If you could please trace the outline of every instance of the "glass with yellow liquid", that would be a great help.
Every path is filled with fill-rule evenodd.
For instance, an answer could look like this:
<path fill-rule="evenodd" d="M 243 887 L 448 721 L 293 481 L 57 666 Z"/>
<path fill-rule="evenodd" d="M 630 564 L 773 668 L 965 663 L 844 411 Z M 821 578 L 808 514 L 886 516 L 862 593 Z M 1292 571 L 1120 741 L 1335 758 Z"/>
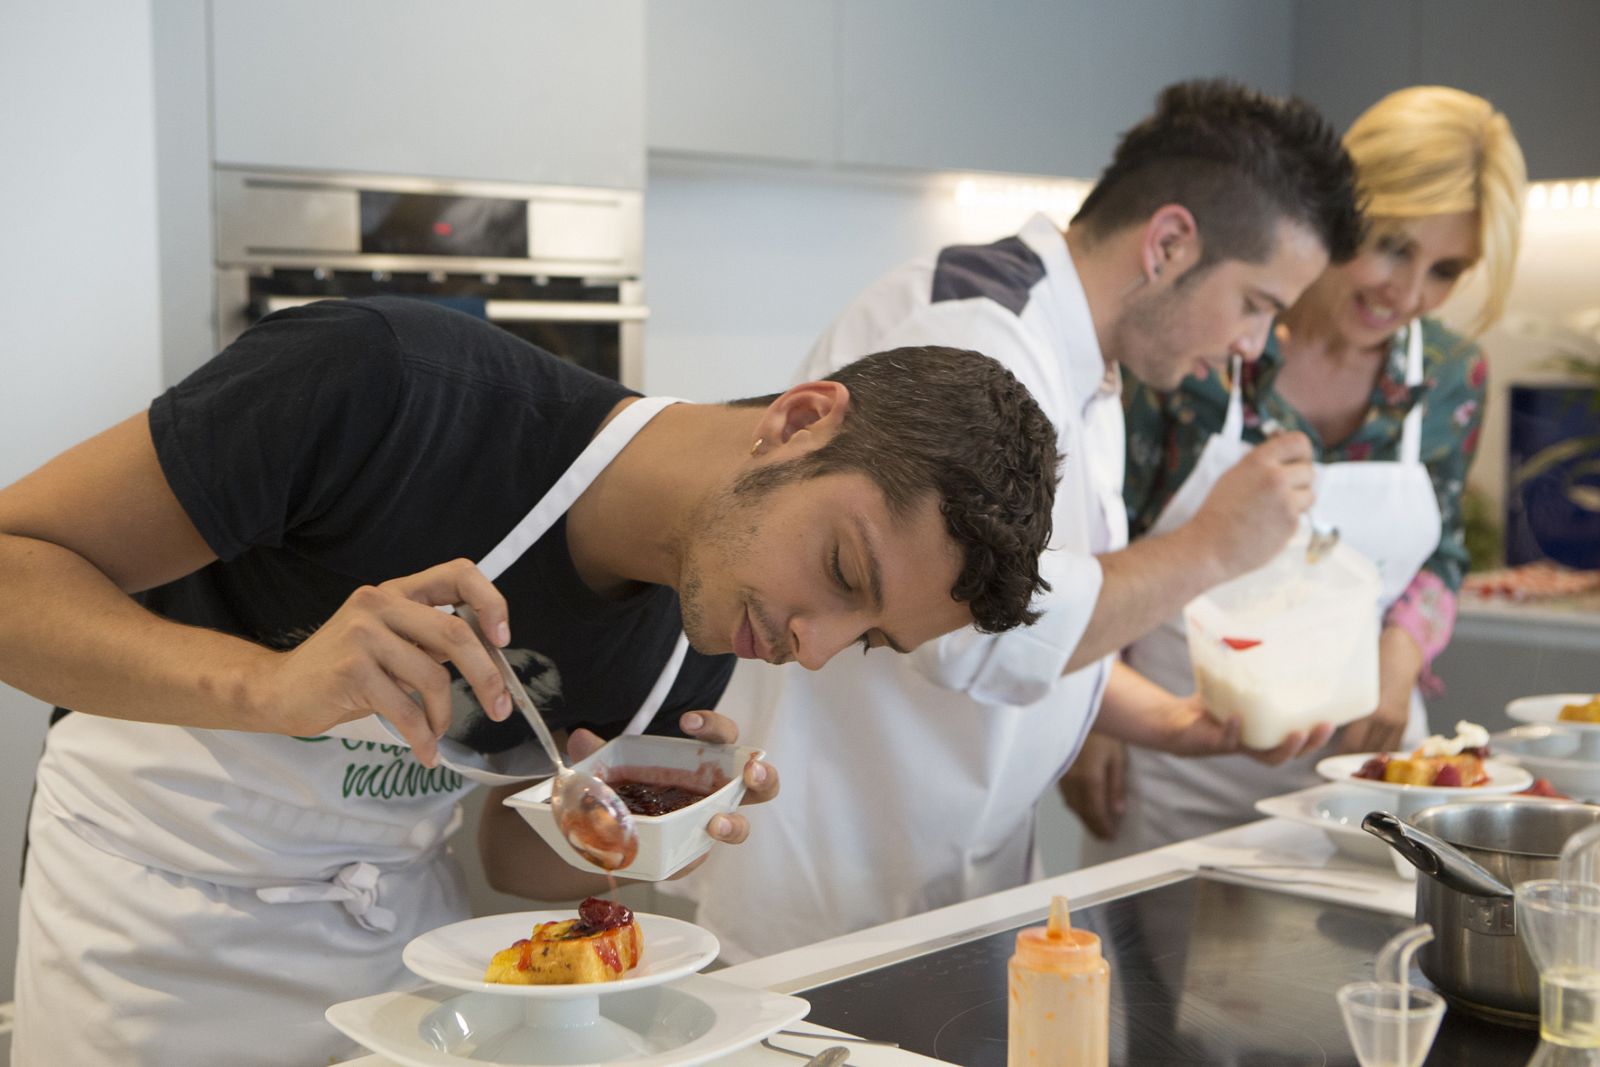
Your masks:
<path fill-rule="evenodd" d="M 1541 1045 L 1530 1063 L 1545 1067 L 1600 1067 L 1600 884 L 1584 881 L 1538 880 L 1521 883 L 1516 888 L 1516 926 L 1539 970 L 1541 985 Z"/>

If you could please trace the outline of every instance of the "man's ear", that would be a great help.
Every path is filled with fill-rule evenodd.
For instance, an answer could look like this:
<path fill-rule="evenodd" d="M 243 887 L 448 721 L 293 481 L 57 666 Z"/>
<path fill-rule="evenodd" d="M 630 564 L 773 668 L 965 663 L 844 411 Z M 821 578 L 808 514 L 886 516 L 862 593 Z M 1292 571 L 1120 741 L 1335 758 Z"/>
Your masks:
<path fill-rule="evenodd" d="M 1174 279 L 1200 260 L 1201 240 L 1197 223 L 1190 211 L 1180 204 L 1172 203 L 1158 208 L 1147 221 L 1142 234 L 1139 249 L 1142 269 L 1147 279 L 1156 281 L 1164 277 Z"/>
<path fill-rule="evenodd" d="M 764 412 L 757 431 L 764 445 L 757 450 L 759 455 L 776 450 L 789 453 L 791 457 L 812 451 L 829 441 L 842 423 L 849 401 L 848 388 L 836 381 L 813 381 L 794 386 L 775 399 Z"/>

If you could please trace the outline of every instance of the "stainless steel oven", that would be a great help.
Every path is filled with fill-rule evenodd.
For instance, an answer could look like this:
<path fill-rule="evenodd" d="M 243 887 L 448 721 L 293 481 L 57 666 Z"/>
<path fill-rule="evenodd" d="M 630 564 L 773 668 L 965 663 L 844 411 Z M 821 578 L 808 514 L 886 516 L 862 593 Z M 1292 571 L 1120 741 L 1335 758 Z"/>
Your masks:
<path fill-rule="evenodd" d="M 315 300 L 383 294 L 405 295 L 441 302 L 475 314 L 562 357 L 636 389 L 642 389 L 643 289 L 640 281 L 642 209 L 639 191 L 310 172 L 220 168 L 215 171 L 217 215 L 216 283 L 218 346 L 225 345 L 263 314 Z"/>

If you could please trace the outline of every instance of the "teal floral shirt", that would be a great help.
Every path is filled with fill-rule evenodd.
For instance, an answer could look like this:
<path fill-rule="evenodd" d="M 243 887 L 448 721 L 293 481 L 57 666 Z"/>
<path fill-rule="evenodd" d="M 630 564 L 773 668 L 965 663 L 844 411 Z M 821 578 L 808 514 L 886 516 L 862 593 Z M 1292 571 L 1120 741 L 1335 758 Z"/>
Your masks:
<path fill-rule="evenodd" d="M 1424 382 L 1416 387 L 1405 386 L 1406 355 L 1404 331 L 1392 341 L 1387 363 L 1374 388 L 1364 422 L 1346 440 L 1329 444 L 1273 388 L 1283 359 L 1273 338 L 1260 359 L 1245 365 L 1241 381 L 1245 441 L 1260 443 L 1262 415 L 1309 436 L 1319 462 L 1397 460 L 1404 418 L 1416 402 L 1426 402 L 1422 423 L 1421 457 L 1431 475 L 1443 524 L 1440 544 L 1384 621 L 1404 628 L 1416 639 L 1428 662 L 1447 645 L 1455 617 L 1455 601 L 1468 564 L 1461 505 L 1466 475 L 1475 454 L 1482 422 L 1488 366 L 1479 347 L 1430 319 L 1423 319 Z M 1127 468 L 1124 492 L 1132 537 L 1147 532 L 1194 467 L 1207 439 L 1223 426 L 1229 395 L 1218 377 L 1186 378 L 1176 391 L 1161 394 L 1125 373 L 1123 392 L 1127 432 Z"/>

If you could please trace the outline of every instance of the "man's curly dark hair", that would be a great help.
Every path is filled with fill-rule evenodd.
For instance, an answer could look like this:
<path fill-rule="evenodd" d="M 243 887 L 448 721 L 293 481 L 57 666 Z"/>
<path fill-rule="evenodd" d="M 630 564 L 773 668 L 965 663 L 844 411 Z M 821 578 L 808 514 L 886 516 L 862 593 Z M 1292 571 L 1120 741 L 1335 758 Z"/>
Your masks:
<path fill-rule="evenodd" d="M 1273 97 L 1221 78 L 1175 83 L 1160 92 L 1155 111 L 1123 134 L 1112 159 L 1072 220 L 1093 239 L 1145 220 L 1164 204 L 1180 203 L 1194 215 L 1202 240 L 1202 259 L 1192 271 L 1229 259 L 1260 263 L 1270 258 L 1277 244 L 1276 225 L 1284 219 L 1304 227 L 1317 236 L 1335 264 L 1353 257 L 1363 234 L 1357 203 L 1354 168 L 1335 131 L 1314 107 L 1298 99 Z"/>
<path fill-rule="evenodd" d="M 1059 462 L 1054 427 L 1025 387 L 1001 364 L 976 352 L 935 346 L 901 348 L 866 356 L 827 377 L 846 386 L 850 396 L 840 428 L 824 446 L 795 460 L 753 469 L 739 480 L 737 492 L 761 492 L 801 478 L 848 472 L 864 473 L 882 490 L 892 514 L 903 516 L 930 493 L 937 495 L 946 528 L 960 549 L 964 563 L 950 596 L 968 606 L 978 630 L 996 634 L 1038 620 L 1032 597 L 1050 588 L 1039 572 L 1039 557 L 1049 542 Z M 734 402 L 740 406 L 771 403 L 769 396 Z"/>

